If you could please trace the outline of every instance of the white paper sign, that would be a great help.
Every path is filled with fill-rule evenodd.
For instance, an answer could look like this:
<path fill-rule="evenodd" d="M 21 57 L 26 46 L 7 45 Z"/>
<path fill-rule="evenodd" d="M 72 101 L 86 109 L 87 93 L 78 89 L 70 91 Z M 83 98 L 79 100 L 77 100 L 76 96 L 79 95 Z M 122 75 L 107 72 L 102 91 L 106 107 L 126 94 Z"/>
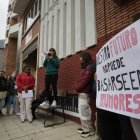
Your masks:
<path fill-rule="evenodd" d="M 33 90 L 28 90 L 28 92 L 22 91 L 22 98 L 28 98 L 33 97 Z"/>
<path fill-rule="evenodd" d="M 140 119 L 140 20 L 139 20 L 134 23 L 126 28 L 116 35 L 105 44 L 96 55 L 97 73 L 97 98 L 96 103 L 97 107 L 102 109 L 132 117 L 139 119 Z"/>

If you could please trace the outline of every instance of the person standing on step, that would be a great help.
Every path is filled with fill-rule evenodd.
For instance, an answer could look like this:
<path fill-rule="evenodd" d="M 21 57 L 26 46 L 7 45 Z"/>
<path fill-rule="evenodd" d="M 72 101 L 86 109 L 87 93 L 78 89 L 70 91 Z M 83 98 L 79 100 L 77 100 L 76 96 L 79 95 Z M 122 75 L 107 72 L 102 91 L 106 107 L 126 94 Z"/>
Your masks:
<path fill-rule="evenodd" d="M 45 75 L 45 86 L 47 97 L 47 101 L 49 102 L 44 102 L 41 104 L 39 105 L 42 106 L 49 103 L 50 104 L 52 105 L 50 106 L 56 106 L 57 102 L 56 103 L 57 99 L 57 85 L 58 75 L 59 63 L 60 61 L 58 57 L 57 58 L 56 50 L 54 48 L 50 48 L 48 53 L 45 53 L 46 57 L 44 61 L 43 66 L 44 66 L 46 70 Z M 52 87 L 53 97 L 52 96 L 50 93 L 50 87 L 51 89 Z"/>

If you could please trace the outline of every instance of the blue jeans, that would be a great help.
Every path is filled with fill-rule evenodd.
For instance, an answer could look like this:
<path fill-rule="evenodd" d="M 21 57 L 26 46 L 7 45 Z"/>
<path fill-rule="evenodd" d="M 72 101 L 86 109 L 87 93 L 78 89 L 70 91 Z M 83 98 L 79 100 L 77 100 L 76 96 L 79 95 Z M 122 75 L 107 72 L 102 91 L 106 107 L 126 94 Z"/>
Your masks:
<path fill-rule="evenodd" d="M 7 101 L 7 108 L 9 112 L 10 110 L 10 108 L 13 103 L 13 111 L 15 111 L 15 97 L 14 96 L 16 95 L 9 95 Z"/>

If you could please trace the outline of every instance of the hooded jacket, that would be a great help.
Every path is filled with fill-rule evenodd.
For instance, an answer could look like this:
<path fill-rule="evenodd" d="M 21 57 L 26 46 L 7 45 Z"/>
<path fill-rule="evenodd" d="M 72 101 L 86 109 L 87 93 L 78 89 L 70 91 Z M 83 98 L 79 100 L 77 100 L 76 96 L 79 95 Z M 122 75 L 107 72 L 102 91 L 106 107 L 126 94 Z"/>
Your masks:
<path fill-rule="evenodd" d="M 82 72 L 81 72 L 79 80 L 75 83 L 74 88 L 75 91 L 79 93 L 90 93 L 92 92 L 93 78 L 94 74 L 96 70 L 96 63 L 92 61 L 91 55 L 88 53 L 83 53 L 81 57 L 83 58 L 83 62 L 81 64 L 82 68 Z"/>
<path fill-rule="evenodd" d="M 7 91 L 7 79 L 4 77 L 0 77 L 0 91 Z"/>

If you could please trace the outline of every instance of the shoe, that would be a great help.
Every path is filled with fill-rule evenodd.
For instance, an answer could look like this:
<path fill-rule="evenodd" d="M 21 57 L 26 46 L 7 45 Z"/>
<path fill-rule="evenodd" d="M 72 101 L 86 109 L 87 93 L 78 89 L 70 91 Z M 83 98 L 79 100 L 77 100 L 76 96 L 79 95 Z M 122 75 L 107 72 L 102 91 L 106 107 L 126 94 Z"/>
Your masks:
<path fill-rule="evenodd" d="M 8 111 L 7 111 L 5 115 L 8 116 L 10 115 Z"/>
<path fill-rule="evenodd" d="M 32 120 L 29 120 L 29 123 L 32 123 Z"/>
<path fill-rule="evenodd" d="M 80 128 L 76 130 L 78 131 L 77 132 L 80 134 L 85 131 L 81 128 Z"/>
<path fill-rule="evenodd" d="M 81 136 L 85 138 L 91 136 L 95 134 L 95 132 L 94 131 L 90 132 L 86 131 L 83 131 L 81 134 Z"/>
<path fill-rule="evenodd" d="M 49 106 L 49 101 L 44 101 L 44 102 L 39 105 L 41 106 Z"/>
<path fill-rule="evenodd" d="M 16 116 L 20 116 L 20 113 L 16 113 Z"/>
<path fill-rule="evenodd" d="M 44 106 L 46 104 L 45 100 L 44 102 L 40 104 L 40 106 Z"/>
<path fill-rule="evenodd" d="M 26 120 L 21 120 L 21 123 L 24 123 L 25 121 Z"/>
<path fill-rule="evenodd" d="M 50 105 L 53 107 L 55 107 L 57 105 L 56 100 L 53 100 L 52 104 Z"/>
<path fill-rule="evenodd" d="M 80 134 L 80 135 L 85 138 L 90 136 L 89 133 L 90 132 L 84 131 Z"/>
<path fill-rule="evenodd" d="M 3 115 L 6 115 L 7 113 L 8 112 L 6 107 L 4 108 L 2 108 L 1 111 Z"/>
<path fill-rule="evenodd" d="M 90 136 L 95 135 L 95 131 L 92 131 L 90 132 L 89 133 Z"/>
<path fill-rule="evenodd" d="M 13 115 L 15 114 L 15 112 L 11 112 L 8 114 Z"/>

